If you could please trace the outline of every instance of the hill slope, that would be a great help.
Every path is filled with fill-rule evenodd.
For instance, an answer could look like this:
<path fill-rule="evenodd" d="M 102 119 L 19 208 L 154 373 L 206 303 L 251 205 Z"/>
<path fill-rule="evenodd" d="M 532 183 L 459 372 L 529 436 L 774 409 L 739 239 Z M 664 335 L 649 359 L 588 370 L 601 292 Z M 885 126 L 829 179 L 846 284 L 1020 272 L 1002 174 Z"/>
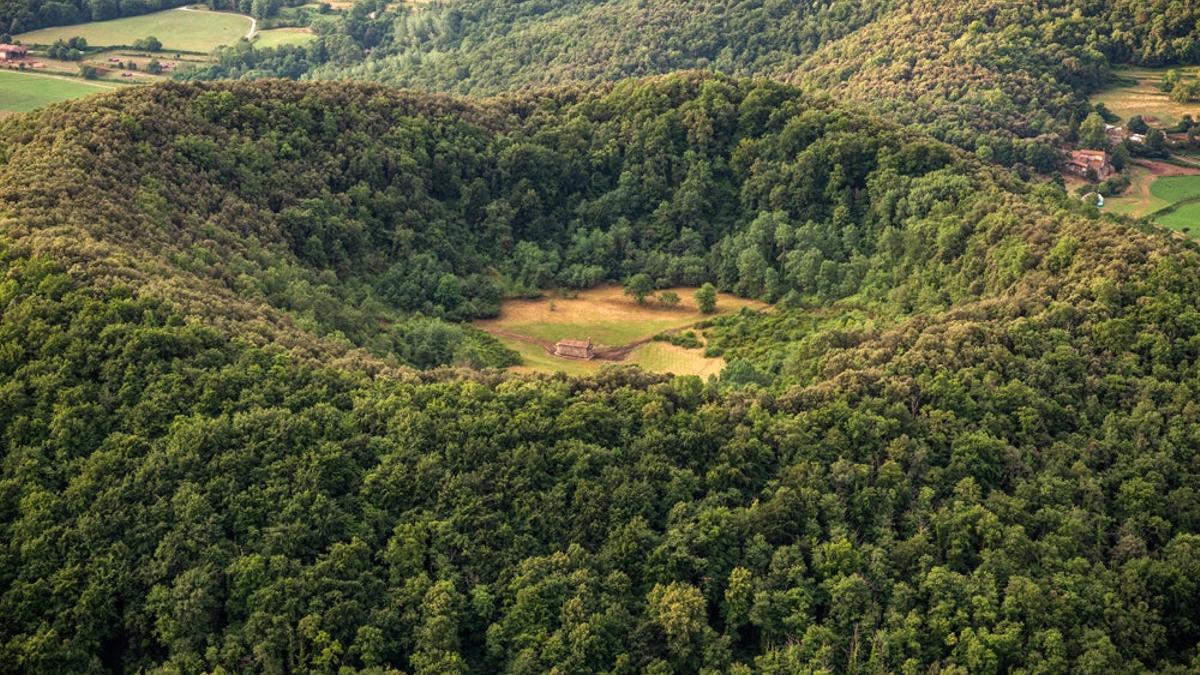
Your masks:
<path fill-rule="evenodd" d="M 959 145 L 975 149 L 980 131 L 993 136 L 982 140 L 1002 163 L 1045 163 L 1030 155 L 1044 154 L 1044 148 L 1013 141 L 1048 134 L 1070 135 L 1087 110 L 1085 94 L 1105 81 L 1113 64 L 1159 65 L 1200 62 L 1200 41 L 1195 30 L 1200 11 L 1187 0 L 1104 0 L 1055 0 L 1033 4 L 1011 0 L 853 0 L 793 3 L 756 0 L 641 2 L 634 0 L 561 0 L 515 3 L 492 0 L 457 0 L 416 6 L 359 3 L 349 19 L 326 27 L 319 41 L 307 47 L 264 52 L 243 44 L 222 52 L 218 65 L 184 76 L 197 78 L 278 76 L 368 80 L 425 90 L 489 95 L 516 89 L 574 82 L 591 83 L 691 69 L 779 78 L 861 103 Z"/>
<path fill-rule="evenodd" d="M 13 672 L 170 669 L 199 670 L 478 672 L 622 672 L 973 671 L 1186 672 L 1198 665 L 1200 541 L 1197 388 L 1200 384 L 1200 258 L 1192 245 L 1103 220 L 1048 187 L 1031 194 L 949 149 L 770 84 L 674 76 L 585 93 L 568 89 L 477 104 L 358 86 L 281 83 L 162 86 L 58 106 L 0 127 L 3 281 L 0 285 L 0 669 Z M 579 380 L 386 367 L 393 358 L 418 363 L 402 325 L 419 309 L 451 319 L 484 311 L 497 286 L 637 271 L 705 277 L 739 293 L 780 299 L 775 312 L 724 318 L 711 334 L 733 361 L 721 380 L 667 379 L 627 369 Z"/>

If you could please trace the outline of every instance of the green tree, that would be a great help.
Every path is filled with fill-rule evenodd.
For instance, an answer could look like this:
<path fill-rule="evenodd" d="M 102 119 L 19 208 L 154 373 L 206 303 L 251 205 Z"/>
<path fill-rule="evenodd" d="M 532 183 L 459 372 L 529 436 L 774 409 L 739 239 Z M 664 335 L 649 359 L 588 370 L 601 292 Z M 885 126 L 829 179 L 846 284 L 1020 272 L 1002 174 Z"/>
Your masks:
<path fill-rule="evenodd" d="M 1166 72 L 1162 78 L 1159 86 L 1161 90 L 1166 93 L 1172 93 L 1175 89 L 1182 81 L 1182 77 L 1180 71 L 1177 69 L 1171 69 Z"/>
<path fill-rule="evenodd" d="M 624 291 L 625 295 L 632 297 L 638 305 L 644 304 L 646 298 L 654 289 L 654 283 L 650 276 L 644 273 L 639 273 L 630 277 L 624 285 Z"/>
<path fill-rule="evenodd" d="M 717 301 L 717 291 L 715 287 L 712 283 L 706 282 L 695 292 L 695 299 L 698 307 L 702 313 L 711 314 L 716 311 Z"/>
<path fill-rule="evenodd" d="M 1200 80 L 1189 81 L 1179 80 L 1172 88 L 1170 92 L 1170 97 L 1172 101 L 1185 104 L 1193 102 L 1200 97 Z"/>
<path fill-rule="evenodd" d="M 1094 149 L 1103 149 L 1107 147 L 1106 130 L 1106 125 L 1102 116 L 1097 113 L 1093 112 L 1086 117 L 1080 125 L 1079 130 L 1079 143 L 1084 147 Z"/>
<path fill-rule="evenodd" d="M 659 303 L 668 308 L 673 308 L 679 305 L 681 301 L 680 295 L 673 291 L 664 291 L 658 295 L 658 299 Z"/>
<path fill-rule="evenodd" d="M 139 50 L 158 52 L 162 49 L 162 44 L 160 40 L 153 36 L 149 36 L 134 41 L 132 48 Z"/>

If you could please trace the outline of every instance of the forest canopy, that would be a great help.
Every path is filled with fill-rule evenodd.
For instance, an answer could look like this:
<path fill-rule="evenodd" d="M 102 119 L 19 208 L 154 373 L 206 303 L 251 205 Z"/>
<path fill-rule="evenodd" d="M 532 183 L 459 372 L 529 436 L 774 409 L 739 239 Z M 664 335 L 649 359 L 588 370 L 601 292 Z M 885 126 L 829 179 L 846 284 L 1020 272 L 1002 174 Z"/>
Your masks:
<path fill-rule="evenodd" d="M 496 672 L 1193 672 L 1200 664 L 1200 464 L 1200 280 L 1196 245 L 1096 213 L 1053 185 L 1031 186 L 938 141 L 771 82 L 680 74 L 599 87 L 565 87 L 480 101 L 402 92 L 371 84 L 269 82 L 160 85 L 72 102 L 0 123 L 0 669 L 10 673 L 121 670 L 467 673 Z M 708 338 L 730 366 L 708 382 L 616 368 L 590 378 L 511 375 L 494 369 L 512 357 L 460 322 L 494 312 L 504 294 L 626 279 L 641 273 L 660 286 L 705 282 L 776 306 L 713 319 Z"/>

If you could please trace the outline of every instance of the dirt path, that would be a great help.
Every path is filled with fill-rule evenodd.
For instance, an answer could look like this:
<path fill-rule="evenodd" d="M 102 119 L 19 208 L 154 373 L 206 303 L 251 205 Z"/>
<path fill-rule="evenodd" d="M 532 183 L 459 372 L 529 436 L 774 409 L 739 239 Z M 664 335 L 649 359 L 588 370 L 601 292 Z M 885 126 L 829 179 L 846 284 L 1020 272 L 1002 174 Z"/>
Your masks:
<path fill-rule="evenodd" d="M 1144 159 L 1138 159 L 1131 162 L 1135 165 L 1147 169 L 1152 174 L 1158 177 L 1169 176 L 1200 175 L 1200 168 L 1184 166 L 1159 161 Z"/>
<path fill-rule="evenodd" d="M 636 349 L 648 343 L 653 341 L 654 335 L 636 341 L 617 346 L 595 346 L 594 352 L 596 360 L 615 361 L 623 361 Z M 495 336 L 507 338 L 541 347 L 548 355 L 560 358 L 555 352 L 555 342 L 536 338 L 497 327 L 483 327 L 483 331 Z M 671 335 L 691 329 L 697 324 L 692 324 L 663 331 L 657 334 Z"/>
<path fill-rule="evenodd" d="M 257 21 L 254 17 L 230 12 L 228 13 L 245 18 L 250 20 L 251 24 L 250 28 L 244 37 L 248 40 L 253 38 L 257 31 Z M 199 10 L 189 7 L 179 7 L 178 10 L 182 11 L 200 13 L 212 12 L 214 10 Z"/>

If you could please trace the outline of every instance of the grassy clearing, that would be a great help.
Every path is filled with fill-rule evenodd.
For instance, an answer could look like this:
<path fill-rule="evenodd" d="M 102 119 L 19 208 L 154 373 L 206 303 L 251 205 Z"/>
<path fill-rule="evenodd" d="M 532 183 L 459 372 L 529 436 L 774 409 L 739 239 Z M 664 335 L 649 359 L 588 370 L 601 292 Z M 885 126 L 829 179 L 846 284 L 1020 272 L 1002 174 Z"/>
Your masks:
<path fill-rule="evenodd" d="M 546 297 L 532 300 L 505 301 L 500 318 L 477 322 L 477 326 L 485 330 L 500 330 L 550 342 L 566 339 L 593 339 L 598 345 L 617 346 L 642 340 L 664 331 L 686 327 L 708 318 L 696 308 L 693 296 L 695 289 L 687 288 L 672 289 L 683 299 L 679 307 L 667 308 L 651 301 L 641 307 L 624 295 L 619 287 L 607 287 L 580 292 L 577 298 Z M 563 372 L 574 375 L 587 374 L 616 363 L 638 365 L 648 370 L 705 376 L 718 373 L 724 365 L 724 360 L 704 358 L 702 349 L 686 349 L 663 343 L 648 343 L 636 349 L 622 362 L 596 360 L 585 362 L 558 358 L 547 354 L 540 346 L 501 336 L 501 341 L 522 355 L 523 364 L 518 371 Z M 718 312 L 725 313 L 745 307 L 765 307 L 761 303 L 723 294 L 718 299 Z"/>
<path fill-rule="evenodd" d="M 1191 200 L 1200 200 L 1200 176 L 1172 176 L 1158 179 L 1151 187 L 1151 193 L 1168 204 L 1177 204 L 1185 202 L 1173 210 L 1155 217 L 1155 223 L 1173 230 L 1181 231 L 1192 237 L 1200 237 L 1200 201 L 1187 201 Z"/>
<path fill-rule="evenodd" d="M 54 76 L 0 70 L 0 114 L 26 112 L 56 102 L 112 90 L 114 86 Z"/>
<path fill-rule="evenodd" d="M 259 48 L 270 47 L 278 47 L 284 45 L 302 45 L 312 41 L 316 37 L 308 28 L 300 27 L 289 27 L 265 30 L 258 32 L 254 40 L 254 45 Z"/>
<path fill-rule="evenodd" d="M 174 50 L 208 52 L 221 45 L 233 43 L 245 36 L 252 26 L 250 17 L 231 13 L 200 10 L 171 9 L 154 13 L 105 21 L 47 28 L 25 33 L 14 37 L 25 44 L 49 45 L 60 39 L 64 40 L 74 36 L 83 36 L 91 46 L 129 45 L 138 39 L 153 36 L 161 40 L 165 51 Z"/>
<path fill-rule="evenodd" d="M 1158 86 L 1168 69 L 1131 68 L 1118 70 L 1116 74 L 1123 79 L 1129 79 L 1132 83 L 1122 84 L 1100 91 L 1091 98 L 1092 103 L 1104 103 L 1109 110 L 1124 120 L 1136 115 L 1141 115 L 1157 119 L 1157 125 L 1175 125 L 1184 114 L 1200 115 L 1200 103 L 1181 104 L 1171 101 L 1166 93 L 1162 92 Z M 1186 68 L 1181 70 L 1187 78 L 1195 78 L 1198 72 L 1197 68 Z"/>
<path fill-rule="evenodd" d="M 1168 204 L 1173 204 L 1185 199 L 1200 197 L 1200 176 L 1193 175 L 1191 176 L 1172 176 L 1162 177 L 1152 183 L 1151 188 L 1152 195 Z"/>
<path fill-rule="evenodd" d="M 1122 196 L 1106 199 L 1105 211 L 1133 217 L 1141 217 L 1165 207 L 1171 203 L 1153 194 L 1151 187 L 1159 178 L 1146 168 L 1138 166 L 1133 166 L 1125 170 L 1131 181 L 1130 187 Z"/>

